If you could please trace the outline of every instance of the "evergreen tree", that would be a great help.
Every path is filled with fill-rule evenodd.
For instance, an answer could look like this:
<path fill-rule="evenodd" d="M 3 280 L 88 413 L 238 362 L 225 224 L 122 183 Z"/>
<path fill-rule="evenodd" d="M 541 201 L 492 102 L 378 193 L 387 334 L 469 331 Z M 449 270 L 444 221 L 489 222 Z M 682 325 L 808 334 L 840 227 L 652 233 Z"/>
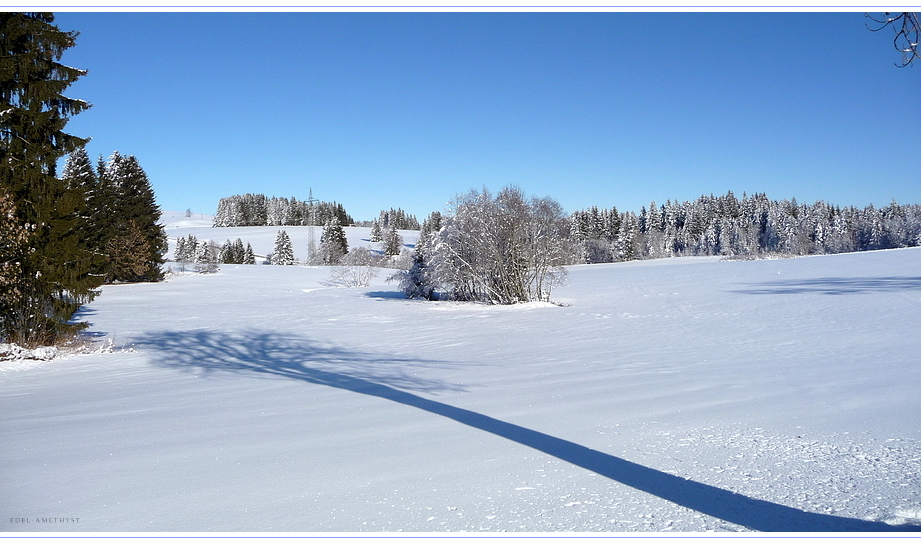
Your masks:
<path fill-rule="evenodd" d="M 372 224 L 369 240 L 371 242 L 380 242 L 383 237 L 381 226 L 379 222 L 375 220 Z"/>
<path fill-rule="evenodd" d="M 389 228 L 384 232 L 383 241 L 383 251 L 385 255 L 390 256 L 400 255 L 403 245 L 403 240 L 395 228 Z"/>
<path fill-rule="evenodd" d="M 278 265 L 294 265 L 296 262 L 294 257 L 292 245 L 289 237 L 286 232 L 286 231 L 282 230 L 278 231 L 272 256 L 272 263 Z"/>
<path fill-rule="evenodd" d="M 100 228 L 102 240 L 108 259 L 102 270 L 108 282 L 158 281 L 162 279 L 161 266 L 165 260 L 164 255 L 167 250 L 166 236 L 163 226 L 159 224 L 161 213 L 147 175 L 134 156 L 122 156 L 116 150 L 110 158 L 101 174 L 100 193 L 101 202 L 97 204 L 97 208 L 106 208 L 107 212 L 103 214 L 108 221 Z M 144 244 L 128 243 L 120 239 L 137 231 L 144 240 Z M 118 264 L 128 261 L 135 262 L 144 261 L 146 266 L 126 268 Z M 129 247 L 133 253 L 129 255 L 124 253 Z M 114 253 L 110 252 L 115 248 L 122 248 Z"/>
<path fill-rule="evenodd" d="M 219 258 L 220 263 L 225 264 L 234 264 L 233 245 L 228 239 L 221 247 Z"/>
<path fill-rule="evenodd" d="M 627 261 L 637 259 L 637 239 L 639 235 L 638 218 L 633 212 L 626 212 L 622 217 L 618 236 L 614 243 L 614 254 L 617 260 L 622 261 Z"/>
<path fill-rule="evenodd" d="M 200 273 L 212 273 L 219 270 L 218 256 L 219 250 L 214 243 L 204 240 L 199 242 L 196 251 L 195 259 L 196 271 Z"/>
<path fill-rule="evenodd" d="M 150 247 L 149 242 L 135 222 L 129 222 L 124 225 L 125 230 L 107 241 L 104 250 L 108 257 L 106 265 L 109 282 L 128 281 L 140 281 L 139 278 L 144 278 L 148 271 L 149 264 L 147 257 Z"/>
<path fill-rule="evenodd" d="M 95 201 L 95 196 L 98 190 L 98 179 L 91 161 L 84 148 L 79 148 L 68 156 L 63 169 L 61 177 L 68 189 L 81 192 L 83 196 L 82 206 L 79 211 L 76 229 L 81 240 L 85 241 L 90 239 L 102 226 L 97 223 L 94 209 L 90 204 Z"/>
<path fill-rule="evenodd" d="M 13 200 L 11 196 L 5 192 L 3 186 L 0 186 L 0 307 L 4 310 L 3 319 L 9 319 L 7 311 L 16 307 L 17 303 L 22 295 L 22 286 L 23 282 L 22 263 L 18 261 L 23 253 L 27 251 L 26 245 L 29 238 L 29 229 L 18 220 Z"/>
<path fill-rule="evenodd" d="M 433 234 L 437 233 L 441 229 L 442 215 L 439 211 L 434 211 L 424 221 L 420 228 L 420 240 L 429 238 Z"/>
<path fill-rule="evenodd" d="M 320 255 L 324 264 L 329 265 L 337 264 L 342 257 L 348 253 L 348 244 L 344 230 L 340 224 L 337 216 L 333 216 L 329 220 L 326 225 L 321 236 Z"/>
<path fill-rule="evenodd" d="M 173 257 L 172 261 L 177 262 L 181 262 L 181 256 L 186 254 L 185 242 L 185 238 L 178 237 L 176 241 L 176 245 L 174 250 Z"/>
<path fill-rule="evenodd" d="M 189 264 L 195 261 L 198 253 L 199 246 L 197 238 L 194 235 L 190 234 L 185 238 L 178 238 L 174 255 L 174 260 L 180 264 L 180 269 L 184 271 L 186 267 Z"/>
<path fill-rule="evenodd" d="M 388 278 L 388 281 L 398 281 L 401 290 L 406 294 L 408 298 L 423 298 L 428 300 L 432 300 L 436 298 L 436 294 L 434 286 L 434 281 L 429 272 L 427 260 L 431 250 L 426 242 L 417 246 L 412 255 L 412 263 L 409 269 L 398 271 Z"/>
<path fill-rule="evenodd" d="M 82 190 L 56 178 L 56 165 L 59 158 L 83 146 L 87 140 L 62 132 L 69 118 L 90 107 L 85 101 L 68 98 L 61 93 L 86 72 L 59 63 L 64 51 L 75 45 L 76 32 L 63 32 L 54 25 L 51 13 L 0 13 L 0 184 L 11 197 L 16 223 L 28 231 L 26 243 L 9 245 L 7 251 L 14 250 L 13 262 L 18 263 L 19 280 L 0 303 L 0 327 L 6 340 L 28 345 L 57 342 L 86 325 L 69 323 L 77 309 L 96 295 L 101 279 L 91 273 L 93 256 L 78 237 L 78 225 L 85 198 Z M 22 233 L 18 225 L 13 232 Z"/>
<path fill-rule="evenodd" d="M 242 241 L 239 237 L 233 244 L 233 249 L 232 251 L 235 264 L 244 264 L 245 256 L 245 249 Z"/>
<path fill-rule="evenodd" d="M 250 244 L 248 242 L 244 253 L 243 264 L 251 265 L 256 264 L 255 260 L 255 256 Z"/>

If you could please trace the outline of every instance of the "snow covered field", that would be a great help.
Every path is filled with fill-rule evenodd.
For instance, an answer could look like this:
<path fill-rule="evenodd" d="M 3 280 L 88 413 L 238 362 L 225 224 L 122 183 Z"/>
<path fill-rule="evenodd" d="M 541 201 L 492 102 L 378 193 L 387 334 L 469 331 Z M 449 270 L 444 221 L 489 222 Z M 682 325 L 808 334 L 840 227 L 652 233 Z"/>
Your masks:
<path fill-rule="evenodd" d="M 619 531 L 819 531 L 921 529 L 921 343 L 921 249 L 747 262 L 694 258 L 571 267 L 568 282 L 553 298 L 564 305 L 530 304 L 509 307 L 403 300 L 383 273 L 367 288 L 328 288 L 328 268 L 230 265 L 214 275 L 173 277 L 168 283 L 110 286 L 81 314 L 100 341 L 110 339 L 119 351 L 67 357 L 0 372 L 0 531 Z M 243 238 L 259 253 L 270 250 L 277 228 L 270 226 L 265 249 L 239 230 L 172 224 L 170 236 L 221 230 L 215 240 Z M 71 520 L 41 524 L 40 517 Z"/>
<path fill-rule="evenodd" d="M 289 226 L 255 227 L 212 227 L 212 216 L 195 214 L 190 218 L 185 218 L 184 214 L 176 212 L 164 212 L 163 220 L 169 239 L 169 256 L 174 251 L 177 238 L 193 235 L 200 241 L 210 240 L 219 245 L 240 238 L 244 245 L 251 244 L 254 252 L 257 256 L 257 263 L 261 263 L 264 256 L 274 251 L 274 245 L 278 231 L 283 230 L 290 236 L 296 260 L 304 261 L 307 256 L 311 229 L 313 229 L 316 244 L 320 243 L 323 227 Z M 350 248 L 365 247 L 374 250 L 381 250 L 381 242 L 369 242 L 371 227 L 344 227 Z M 419 231 L 399 230 L 407 249 L 412 249 L 418 238 Z"/>

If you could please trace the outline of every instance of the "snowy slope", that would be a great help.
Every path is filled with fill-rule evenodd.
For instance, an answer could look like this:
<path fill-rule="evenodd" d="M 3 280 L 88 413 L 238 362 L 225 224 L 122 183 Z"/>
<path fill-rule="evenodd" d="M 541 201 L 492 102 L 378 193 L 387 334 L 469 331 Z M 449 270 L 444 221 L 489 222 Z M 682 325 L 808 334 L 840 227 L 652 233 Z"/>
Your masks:
<path fill-rule="evenodd" d="M 184 212 L 164 212 L 161 221 L 165 226 L 169 241 L 168 256 L 172 257 L 177 238 L 193 235 L 200 241 L 212 241 L 220 245 L 240 238 L 244 245 L 250 243 L 256 255 L 262 256 L 273 252 L 278 231 L 285 230 L 291 240 L 296 260 L 305 260 L 312 227 L 315 241 L 319 245 L 323 227 L 285 226 L 263 227 L 212 227 L 213 216 L 195 214 L 193 218 L 184 218 Z M 344 227 L 350 248 L 365 247 L 376 251 L 382 249 L 379 242 L 370 242 L 370 227 Z M 418 238 L 418 231 L 400 230 L 406 248 L 412 249 Z"/>
<path fill-rule="evenodd" d="M 227 265 L 216 275 L 177 277 L 166 283 L 109 286 L 83 313 L 92 333 L 133 351 L 60 358 L 28 370 L 0 372 L 0 531 L 595 531 L 871 530 L 921 528 L 921 378 L 917 334 L 921 316 L 921 248 L 857 254 L 745 262 L 697 258 L 571 267 L 568 284 L 553 297 L 566 305 L 531 304 L 509 307 L 404 300 L 382 275 L 368 288 L 328 288 L 326 268 Z M 75 524 L 10 523 L 10 516 L 80 518 Z"/>

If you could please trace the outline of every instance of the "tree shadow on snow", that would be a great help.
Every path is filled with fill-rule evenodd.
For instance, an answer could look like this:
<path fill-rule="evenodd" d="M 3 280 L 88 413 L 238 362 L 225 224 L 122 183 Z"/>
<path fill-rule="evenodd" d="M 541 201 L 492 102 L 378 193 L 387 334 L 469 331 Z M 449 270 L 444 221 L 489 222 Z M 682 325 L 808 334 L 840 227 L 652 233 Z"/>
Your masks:
<path fill-rule="evenodd" d="M 404 369 L 422 366 L 438 366 L 439 362 L 385 357 L 317 344 L 302 337 L 259 331 L 248 331 L 234 334 L 200 330 L 152 333 L 138 340 L 137 345 L 160 354 L 157 364 L 167 367 L 262 374 L 293 379 L 375 397 L 434 414 L 528 447 L 676 504 L 750 529 L 762 531 L 813 531 L 830 532 L 853 531 L 920 531 L 918 526 L 891 526 L 887 524 L 809 512 L 757 499 L 669 474 L 547 434 L 423 397 L 407 391 L 433 392 L 464 389 L 434 380 L 428 380 L 407 374 Z"/>
<path fill-rule="evenodd" d="M 365 293 L 365 296 L 369 298 L 385 299 L 389 299 L 408 300 L 412 300 L 407 297 L 406 294 L 401 291 L 374 291 Z"/>
<path fill-rule="evenodd" d="M 814 293 L 836 295 L 882 292 L 894 292 L 914 290 L 921 290 L 921 277 L 894 276 L 896 277 L 831 277 L 796 280 L 780 280 L 754 284 L 760 288 L 734 291 L 745 294 L 799 294 Z"/>

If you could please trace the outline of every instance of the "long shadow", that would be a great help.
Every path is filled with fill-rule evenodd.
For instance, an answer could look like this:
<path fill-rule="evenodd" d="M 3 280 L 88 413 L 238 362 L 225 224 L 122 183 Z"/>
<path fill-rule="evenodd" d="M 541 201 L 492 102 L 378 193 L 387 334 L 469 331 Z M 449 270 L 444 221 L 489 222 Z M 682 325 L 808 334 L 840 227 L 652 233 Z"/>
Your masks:
<path fill-rule="evenodd" d="M 734 291 L 746 294 L 796 294 L 815 293 L 833 295 L 838 295 L 879 292 L 893 292 L 915 290 L 921 290 L 921 277 L 899 276 L 887 277 L 828 277 L 798 280 L 781 280 L 754 284 L 759 288 Z"/>
<path fill-rule="evenodd" d="M 463 389 L 435 380 L 426 380 L 406 373 L 407 369 L 443 365 L 437 361 L 385 357 L 317 344 L 300 337 L 260 331 L 246 331 L 234 334 L 200 331 L 170 331 L 150 334 L 138 340 L 138 346 L 158 352 L 163 357 L 156 362 L 166 367 L 263 374 L 294 379 L 376 397 L 428 412 L 515 442 L 682 506 L 753 530 L 766 531 L 874 532 L 885 531 L 921 531 L 920 526 L 891 526 L 887 524 L 809 512 L 757 499 L 669 474 L 547 434 L 503 421 L 472 411 L 422 397 L 406 390 L 433 392 Z"/>
<path fill-rule="evenodd" d="M 392 300 L 409 300 L 407 296 L 403 292 L 399 291 L 372 291 L 365 293 L 365 296 L 369 298 L 385 299 Z"/>

